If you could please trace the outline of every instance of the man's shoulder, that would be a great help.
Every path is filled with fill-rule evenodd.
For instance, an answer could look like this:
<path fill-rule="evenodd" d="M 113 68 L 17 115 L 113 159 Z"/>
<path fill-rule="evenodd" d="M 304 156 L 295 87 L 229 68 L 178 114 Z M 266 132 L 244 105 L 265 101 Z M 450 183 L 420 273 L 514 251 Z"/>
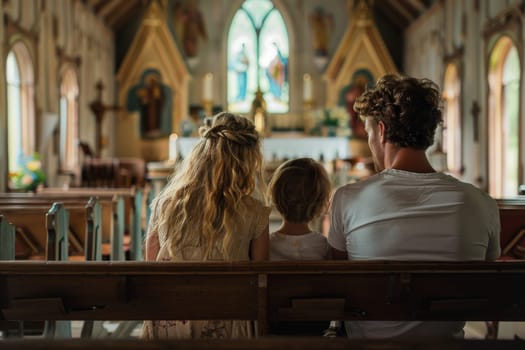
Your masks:
<path fill-rule="evenodd" d="M 477 198 L 481 200 L 484 200 L 495 203 L 495 201 L 487 192 L 472 184 L 467 182 L 462 181 L 451 176 L 449 176 L 450 180 L 451 181 L 455 182 L 458 187 L 464 192 L 469 195 Z"/>

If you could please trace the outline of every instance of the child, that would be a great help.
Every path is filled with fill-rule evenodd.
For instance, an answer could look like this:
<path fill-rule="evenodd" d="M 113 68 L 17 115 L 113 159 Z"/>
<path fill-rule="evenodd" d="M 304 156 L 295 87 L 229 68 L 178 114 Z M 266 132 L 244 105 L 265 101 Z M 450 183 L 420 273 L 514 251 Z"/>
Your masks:
<path fill-rule="evenodd" d="M 330 250 L 326 237 L 320 233 L 312 231 L 309 225 L 313 219 L 322 216 L 327 208 L 331 191 L 331 184 L 325 169 L 321 164 L 310 158 L 301 158 L 287 161 L 277 168 L 270 181 L 268 191 L 268 197 L 271 203 L 281 215 L 283 220 L 279 229 L 270 235 L 270 260 L 319 260 L 328 259 Z M 270 333 L 280 335 L 321 335 L 328 322 L 281 322 L 270 325 Z"/>
<path fill-rule="evenodd" d="M 227 113 L 219 113 L 198 130 L 202 139 L 196 144 L 191 153 L 184 161 L 182 168 L 176 172 L 167 185 L 152 203 L 152 214 L 146 241 L 146 260 L 161 261 L 256 261 L 267 260 L 268 255 L 269 223 L 270 209 L 253 197 L 257 185 L 263 184 L 262 175 L 262 162 L 263 158 L 260 138 L 252 122 L 245 118 Z M 143 338 L 151 339 L 174 338 L 240 338 L 253 336 L 253 324 L 248 321 L 184 321 L 146 321 L 144 325 Z"/>
<path fill-rule="evenodd" d="M 281 215 L 283 219 L 282 224 L 279 229 L 270 235 L 270 260 L 321 260 L 329 258 L 330 248 L 325 237 L 320 233 L 311 231 L 309 224 L 312 220 L 323 215 L 328 205 L 331 189 L 331 184 L 325 169 L 321 164 L 310 158 L 300 158 L 287 161 L 277 168 L 271 179 L 268 190 L 268 196 L 271 203 Z"/>

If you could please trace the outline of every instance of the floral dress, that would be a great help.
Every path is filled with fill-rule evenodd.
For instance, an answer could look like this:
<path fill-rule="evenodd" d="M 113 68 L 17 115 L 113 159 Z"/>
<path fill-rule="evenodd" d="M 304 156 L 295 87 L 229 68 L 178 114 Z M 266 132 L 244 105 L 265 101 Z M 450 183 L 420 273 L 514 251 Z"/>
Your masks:
<path fill-rule="evenodd" d="M 239 320 L 156 320 L 144 322 L 142 338 L 147 339 L 211 339 L 250 338 L 255 336 L 254 322 Z M 236 232 L 235 246 L 231 250 L 233 261 L 249 261 L 250 242 L 258 236 L 268 224 L 270 209 L 254 198 L 246 196 L 242 199 L 241 210 L 238 216 L 239 225 Z M 166 232 L 158 232 L 160 248 L 156 261 L 203 261 L 201 249 L 197 246 L 178 252 L 176 256 L 170 256 L 166 244 Z M 212 261 L 225 261 L 217 246 L 212 253 Z M 152 223 L 159 218 L 155 210 L 151 218 Z"/>

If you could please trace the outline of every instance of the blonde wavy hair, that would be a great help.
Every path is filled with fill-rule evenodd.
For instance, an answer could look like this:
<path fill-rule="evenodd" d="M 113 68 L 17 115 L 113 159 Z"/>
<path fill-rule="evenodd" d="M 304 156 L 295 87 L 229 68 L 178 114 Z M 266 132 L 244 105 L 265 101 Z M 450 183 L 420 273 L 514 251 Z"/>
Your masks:
<path fill-rule="evenodd" d="M 172 257 L 185 248 L 198 246 L 202 251 L 204 260 L 209 260 L 215 247 L 221 247 L 224 259 L 231 260 L 230 253 L 235 242 L 234 234 L 242 197 L 250 195 L 257 189 L 264 194 L 262 168 L 263 158 L 260 137 L 252 122 L 244 117 L 223 112 L 207 120 L 204 126 L 199 129 L 201 139 L 194 147 L 192 151 L 184 161 L 181 168 L 173 174 L 165 188 L 152 203 L 152 208 L 158 212 L 157 226 L 151 229 L 168 233 L 166 243 Z"/>

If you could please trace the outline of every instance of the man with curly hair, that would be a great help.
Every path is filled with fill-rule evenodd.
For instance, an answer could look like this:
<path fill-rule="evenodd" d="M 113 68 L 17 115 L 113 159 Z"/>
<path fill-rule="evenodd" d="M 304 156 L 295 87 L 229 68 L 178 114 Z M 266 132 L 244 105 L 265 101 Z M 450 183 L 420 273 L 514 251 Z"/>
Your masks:
<path fill-rule="evenodd" d="M 331 208 L 331 219 L 328 240 L 335 258 L 354 260 L 405 260 L 430 261 L 495 260 L 500 254 L 499 238 L 500 230 L 499 214 L 496 202 L 480 189 L 433 169 L 426 155 L 427 148 L 433 143 L 435 130 L 442 121 L 441 99 L 438 87 L 431 80 L 387 75 L 380 79 L 374 88 L 366 90 L 357 100 L 353 107 L 363 120 L 375 166 L 378 173 L 365 180 L 340 187 L 334 195 Z M 433 322 L 354 321 L 345 323 L 347 334 L 351 337 L 381 338 L 403 336 L 463 337 L 464 322 Z"/>

